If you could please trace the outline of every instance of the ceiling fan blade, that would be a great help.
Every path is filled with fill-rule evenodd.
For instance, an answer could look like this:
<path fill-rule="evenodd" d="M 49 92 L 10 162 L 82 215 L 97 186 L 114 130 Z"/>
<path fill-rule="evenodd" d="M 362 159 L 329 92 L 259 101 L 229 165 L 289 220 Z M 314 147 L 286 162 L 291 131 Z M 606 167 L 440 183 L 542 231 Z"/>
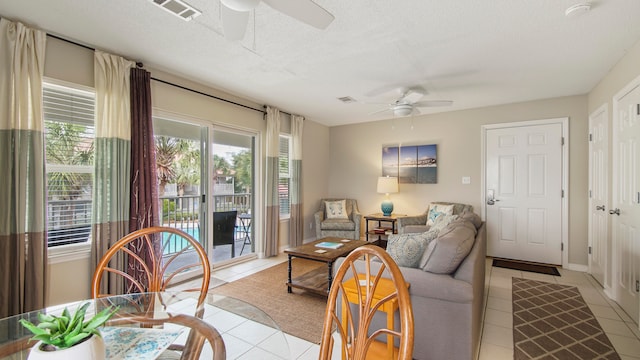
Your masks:
<path fill-rule="evenodd" d="M 409 89 L 401 100 L 406 101 L 409 103 L 415 103 L 421 99 L 425 94 L 424 93 L 414 89 Z"/>
<path fill-rule="evenodd" d="M 392 109 L 387 108 L 385 109 L 380 110 L 367 114 L 369 115 L 373 115 L 389 111 L 392 111 Z"/>
<path fill-rule="evenodd" d="M 234 41 L 238 41 L 243 39 L 245 34 L 250 15 L 250 11 L 245 11 L 241 12 L 233 10 L 229 8 L 223 4 L 221 7 L 221 15 L 223 27 L 224 34 L 226 39 Z"/>
<path fill-rule="evenodd" d="M 321 30 L 326 29 L 334 19 L 334 16 L 311 0 L 264 0 L 262 1 L 274 9 L 298 20 Z"/>
<path fill-rule="evenodd" d="M 420 101 L 412 104 L 415 106 L 418 107 L 432 107 L 447 106 L 451 106 L 454 102 L 450 100 L 428 100 L 426 101 Z"/>

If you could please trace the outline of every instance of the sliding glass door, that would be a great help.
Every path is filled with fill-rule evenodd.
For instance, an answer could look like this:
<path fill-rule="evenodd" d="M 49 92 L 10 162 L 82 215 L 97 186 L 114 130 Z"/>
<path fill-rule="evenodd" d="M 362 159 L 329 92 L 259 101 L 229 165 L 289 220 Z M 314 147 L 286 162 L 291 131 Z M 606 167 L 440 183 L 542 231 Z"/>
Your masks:
<path fill-rule="evenodd" d="M 188 233 L 201 243 L 207 252 L 211 263 L 216 264 L 228 263 L 240 257 L 255 256 L 255 222 L 254 224 L 256 134 L 218 126 L 202 125 L 158 117 L 154 117 L 154 123 L 160 216 L 162 225 L 178 228 Z M 166 255 L 181 251 L 181 244 L 164 243 Z"/>
<path fill-rule="evenodd" d="M 256 134 L 228 128 L 214 127 L 211 145 L 212 155 L 212 189 L 210 198 L 213 211 L 213 263 L 222 263 L 240 257 L 255 255 L 254 229 L 255 179 L 255 152 Z"/>

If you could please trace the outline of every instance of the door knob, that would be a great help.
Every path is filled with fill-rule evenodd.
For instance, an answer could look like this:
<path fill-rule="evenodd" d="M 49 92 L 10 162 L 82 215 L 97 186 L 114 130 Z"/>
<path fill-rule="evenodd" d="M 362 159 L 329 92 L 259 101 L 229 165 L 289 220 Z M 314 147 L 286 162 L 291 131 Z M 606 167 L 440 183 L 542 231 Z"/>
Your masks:
<path fill-rule="evenodd" d="M 617 207 L 615 210 L 609 210 L 609 214 L 614 215 L 614 214 L 619 216 L 620 215 L 620 211 Z"/>
<path fill-rule="evenodd" d="M 596 210 L 600 210 L 605 211 L 605 206 L 603 205 L 601 206 L 596 206 Z"/>

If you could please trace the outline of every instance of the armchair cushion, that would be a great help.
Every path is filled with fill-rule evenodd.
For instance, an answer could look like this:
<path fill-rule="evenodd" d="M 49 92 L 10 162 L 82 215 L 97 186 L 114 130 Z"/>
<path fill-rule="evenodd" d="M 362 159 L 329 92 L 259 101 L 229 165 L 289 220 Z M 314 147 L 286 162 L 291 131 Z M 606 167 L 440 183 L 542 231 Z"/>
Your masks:
<path fill-rule="evenodd" d="M 332 230 L 351 231 L 355 230 L 355 222 L 348 219 L 328 219 L 321 222 L 320 227 L 321 230 Z"/>
<path fill-rule="evenodd" d="M 346 204 L 346 200 L 342 199 L 344 200 L 326 201 L 325 202 L 326 219 L 342 219 L 349 220 L 349 214 L 347 210 Z"/>

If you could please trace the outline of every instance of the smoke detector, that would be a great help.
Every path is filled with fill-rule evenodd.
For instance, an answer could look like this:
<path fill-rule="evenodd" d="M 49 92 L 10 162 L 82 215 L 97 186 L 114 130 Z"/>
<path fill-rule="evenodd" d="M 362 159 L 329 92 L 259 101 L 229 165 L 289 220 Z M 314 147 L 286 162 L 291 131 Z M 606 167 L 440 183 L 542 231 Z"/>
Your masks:
<path fill-rule="evenodd" d="M 565 11 L 565 16 L 570 17 L 578 16 L 579 15 L 587 12 L 591 9 L 591 5 L 590 2 L 580 2 L 568 7 Z"/>

